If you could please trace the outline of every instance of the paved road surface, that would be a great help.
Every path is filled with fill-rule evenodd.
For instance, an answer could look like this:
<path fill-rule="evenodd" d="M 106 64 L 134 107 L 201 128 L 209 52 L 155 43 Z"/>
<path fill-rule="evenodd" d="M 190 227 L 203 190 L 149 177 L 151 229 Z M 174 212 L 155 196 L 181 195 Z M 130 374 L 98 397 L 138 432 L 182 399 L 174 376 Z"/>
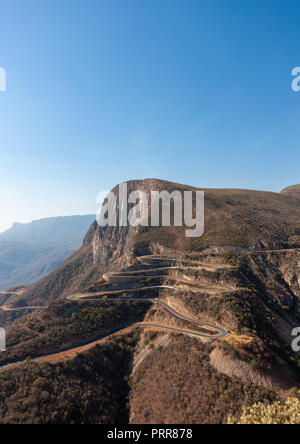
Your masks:
<path fill-rule="evenodd" d="M 41 362 L 54 361 L 65 354 L 66 356 L 78 353 L 84 348 L 92 346 L 107 337 L 111 336 L 128 328 L 141 327 L 149 327 L 182 333 L 182 334 L 204 338 L 212 340 L 223 338 L 229 335 L 230 331 L 218 325 L 206 323 L 189 318 L 175 311 L 174 309 L 158 299 L 138 298 L 128 297 L 124 296 L 119 298 L 112 298 L 106 299 L 112 302 L 128 300 L 144 300 L 161 306 L 176 318 L 188 322 L 208 332 L 206 333 L 186 328 L 180 328 L 163 325 L 153 322 L 139 322 L 128 325 L 109 333 L 103 337 L 90 343 L 68 349 L 64 351 L 39 357 L 32 360 L 37 363 Z M 154 277 L 149 273 L 160 271 L 164 271 L 172 269 L 203 269 L 213 271 L 230 267 L 226 265 L 219 265 L 195 263 L 195 267 L 190 266 L 186 267 L 162 267 L 153 269 L 124 272 L 119 272 L 107 273 L 104 278 L 109 282 L 116 281 L 123 278 L 141 279 L 141 277 Z M 184 291 L 185 289 L 180 287 L 164 285 L 153 286 L 138 288 L 123 289 L 121 290 L 71 295 L 67 299 L 71 301 L 75 301 L 79 303 L 85 301 L 96 302 L 95 297 L 122 294 L 145 291 L 153 289 L 167 289 Z M 188 290 L 193 291 L 198 293 L 202 291 L 209 292 L 213 292 L 236 291 L 231 287 L 221 286 L 213 285 L 215 286 L 200 287 Z M 175 258 L 163 258 L 151 256 L 149 257 L 139 258 L 139 262 L 149 265 L 149 261 L 158 262 L 174 262 Z M 38 309 L 46 307 L 34 306 L 12 308 L 2 305 L 1 309 L 5 311 L 16 311 L 30 309 Z M 11 369 L 24 363 L 25 362 L 17 362 L 0 368 L 0 371 Z M 98 300 L 103 302 L 103 299 Z"/>

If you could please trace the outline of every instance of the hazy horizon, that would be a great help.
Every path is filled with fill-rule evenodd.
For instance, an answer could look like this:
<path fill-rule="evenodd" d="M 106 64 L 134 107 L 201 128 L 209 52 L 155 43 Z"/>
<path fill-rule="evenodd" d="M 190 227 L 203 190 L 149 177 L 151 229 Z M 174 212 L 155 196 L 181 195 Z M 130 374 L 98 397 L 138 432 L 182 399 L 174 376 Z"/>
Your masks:
<path fill-rule="evenodd" d="M 13 221 L 9 227 L 2 229 L 0 227 L 0 233 L 2 233 L 11 229 L 15 224 L 19 224 L 23 225 L 30 224 L 30 223 L 42 220 L 52 219 L 56 219 L 62 217 L 68 217 L 87 216 L 91 216 L 95 213 L 88 213 L 84 214 L 70 214 L 53 216 L 37 218 L 36 219 L 21 221 Z M 95 220 L 96 218 L 96 213 L 95 215 Z"/>

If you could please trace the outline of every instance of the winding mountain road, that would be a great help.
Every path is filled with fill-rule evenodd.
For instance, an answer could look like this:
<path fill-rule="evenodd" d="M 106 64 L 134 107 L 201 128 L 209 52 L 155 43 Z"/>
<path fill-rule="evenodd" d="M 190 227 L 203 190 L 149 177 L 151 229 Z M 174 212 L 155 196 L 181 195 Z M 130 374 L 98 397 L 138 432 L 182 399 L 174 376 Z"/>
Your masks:
<path fill-rule="evenodd" d="M 193 280 L 186 277 L 171 276 L 156 273 L 164 273 L 169 270 L 202 270 L 214 272 L 232 268 L 231 266 L 222 264 L 209 264 L 191 260 L 185 256 L 180 265 L 172 266 L 179 259 L 151 255 L 137 258 L 140 263 L 145 266 L 154 266 L 148 269 L 120 272 L 114 272 L 106 273 L 103 277 L 108 283 L 115 284 L 123 284 L 126 282 L 137 282 L 144 278 L 161 278 L 165 276 L 170 279 L 177 282 L 188 285 L 194 285 L 194 288 L 185 288 L 181 286 L 161 285 L 135 287 L 126 289 L 103 291 L 91 293 L 79 294 L 68 296 L 68 300 L 79 303 L 89 301 L 94 302 L 98 300 L 103 301 L 103 296 L 112 296 L 106 300 L 112 302 L 128 300 L 144 300 L 161 306 L 176 318 L 194 325 L 206 332 L 168 326 L 152 322 L 139 322 L 127 325 L 108 333 L 97 340 L 56 353 L 51 354 L 32 359 L 31 361 L 37 363 L 52 362 L 52 363 L 64 361 L 70 359 L 104 341 L 109 337 L 116 334 L 128 331 L 135 327 L 150 327 L 167 331 L 172 331 L 188 335 L 216 340 L 228 336 L 231 332 L 222 326 L 202 322 L 191 319 L 177 312 L 161 300 L 153 298 L 133 298 L 132 293 L 145 291 L 155 289 L 165 289 L 195 292 L 196 293 L 209 293 L 232 292 L 237 290 L 236 288 L 218 285 L 205 285 L 197 283 L 196 289 Z M 297 247 L 293 249 L 271 250 L 236 252 L 232 253 L 238 255 L 249 255 L 275 253 L 284 253 L 296 251 L 300 251 Z M 7 312 L 26 310 L 30 310 L 45 309 L 45 306 L 11 307 L 4 305 L 0 309 Z M 0 372 L 19 366 L 27 361 L 21 361 L 0 367 Z M 189 253 L 188 257 L 199 256 L 199 252 Z M 0 292 L 0 294 L 17 294 L 17 292 Z M 156 266 L 165 262 L 166 266 Z M 102 297 L 101 299 L 96 299 L 97 297 Z M 122 297 L 114 297 L 120 295 Z"/>
<path fill-rule="evenodd" d="M 188 278 L 172 277 L 162 274 L 169 270 L 204 270 L 214 272 L 220 270 L 233 268 L 229 266 L 221 264 L 210 264 L 195 262 L 191 266 L 189 261 L 184 262 L 189 262 L 189 266 L 179 266 L 153 267 L 148 269 L 120 272 L 109 272 L 102 277 L 110 284 L 123 284 L 127 282 L 135 283 L 142 279 L 151 278 L 161 278 L 165 277 L 171 280 L 179 281 L 187 285 L 193 284 L 194 288 L 186 288 L 178 286 L 167 285 L 137 286 L 133 288 L 122 288 L 118 290 L 109 290 L 97 292 L 71 295 L 67 297 L 67 300 L 75 302 L 90 302 L 103 301 L 103 296 L 107 296 L 106 301 L 114 302 L 127 300 L 138 301 L 142 300 L 162 307 L 174 317 L 191 325 L 191 328 L 182 328 L 161 324 L 154 322 L 138 322 L 124 326 L 109 333 L 95 341 L 52 354 L 32 359 L 32 362 L 40 363 L 43 362 L 56 362 L 73 357 L 85 350 L 90 348 L 107 338 L 120 332 L 137 327 L 148 327 L 181 333 L 186 335 L 199 337 L 214 340 L 224 338 L 230 334 L 230 331 L 223 327 L 216 324 L 207 323 L 189 318 L 177 312 L 173 308 L 157 298 L 142 298 L 133 297 L 132 293 L 152 290 L 157 289 L 170 289 L 176 291 L 191 291 L 197 293 L 205 292 L 210 293 L 231 292 L 237 290 L 233 287 L 214 285 L 200 285 L 195 281 L 191 282 Z M 146 266 L 153 265 L 160 263 L 174 263 L 178 260 L 175 258 L 165 258 L 157 256 L 147 256 L 138 258 L 139 262 Z M 46 308 L 41 306 L 13 307 L 2 306 L 1 309 L 5 311 L 15 311 Z M 23 364 L 25 362 L 17 362 L 0 368 L 0 372 Z M 193 330 L 192 326 L 198 328 L 199 330 Z M 121 294 L 121 297 L 113 297 Z"/>
<path fill-rule="evenodd" d="M 133 326 L 149 326 L 171 330 L 179 331 L 185 334 L 212 339 L 219 339 L 229 335 L 230 331 L 218 325 L 206 323 L 189 318 L 179 313 L 164 302 L 156 298 L 134 298 L 130 293 L 147 291 L 157 289 L 168 289 L 180 291 L 186 291 L 186 288 L 168 285 L 154 285 L 152 286 L 130 288 L 124 288 L 117 290 L 109 290 L 93 293 L 77 294 L 69 296 L 67 300 L 81 302 L 88 301 L 95 302 L 99 296 L 116 296 L 122 293 L 123 297 L 112 297 L 105 300 L 112 302 L 128 300 L 144 300 L 161 306 L 176 318 L 184 321 L 206 330 L 212 330 L 212 332 L 202 333 L 188 329 L 184 329 L 144 322 L 135 323 Z M 166 275 L 159 275 L 158 272 L 164 272 L 168 270 L 183 270 L 181 269 L 204 270 L 214 272 L 220 270 L 229 269 L 233 267 L 222 264 L 208 264 L 195 262 L 195 266 L 170 266 L 131 271 L 115 272 L 106 273 L 103 277 L 109 284 L 123 284 L 128 281 L 133 282 L 146 278 L 161 278 Z M 235 288 L 226 286 L 210 285 L 197 286 L 199 288 L 191 288 L 187 290 L 196 293 L 206 292 L 204 293 L 210 293 L 231 292 L 236 290 Z M 148 266 L 150 261 L 155 264 L 159 262 L 166 262 L 170 263 L 178 261 L 176 258 L 162 258 L 158 256 L 146 256 L 137 258 L 140 263 Z M 192 282 L 186 279 L 182 279 L 177 277 L 174 278 L 167 275 L 171 280 L 178 280 L 190 285 Z"/>
<path fill-rule="evenodd" d="M 122 298 L 116 298 L 106 299 L 106 301 L 115 302 L 132 300 L 130 301 L 140 301 L 142 300 L 153 304 L 160 305 L 175 317 L 179 319 L 199 327 L 206 329 L 213 330 L 211 333 L 202 333 L 189 329 L 184 329 L 157 324 L 150 322 L 139 322 L 132 324 L 132 327 L 139 326 L 143 326 L 145 327 L 150 326 L 164 329 L 169 330 L 179 331 L 186 334 L 201 337 L 212 339 L 219 339 L 227 336 L 230 334 L 229 330 L 214 324 L 210 324 L 195 320 L 187 317 L 177 312 L 171 307 L 158 299 L 146 298 L 131 298 L 124 297 Z M 90 297 L 79 295 L 72 295 L 67 298 L 68 300 L 73 301 L 87 301 L 94 302 L 97 300 Z M 153 287 L 154 288 L 167 288 L 165 287 Z M 168 288 L 175 289 L 172 287 L 166 287 Z M 152 287 L 149 287 L 148 286 L 147 290 Z M 130 327 L 129 325 L 124 328 Z"/>
<path fill-rule="evenodd" d="M 12 308 L 4 305 L 0 307 L 0 310 L 7 311 L 5 312 L 10 312 L 26 310 L 35 310 L 43 308 L 45 308 L 45 306 L 34 306 L 18 307 Z"/>

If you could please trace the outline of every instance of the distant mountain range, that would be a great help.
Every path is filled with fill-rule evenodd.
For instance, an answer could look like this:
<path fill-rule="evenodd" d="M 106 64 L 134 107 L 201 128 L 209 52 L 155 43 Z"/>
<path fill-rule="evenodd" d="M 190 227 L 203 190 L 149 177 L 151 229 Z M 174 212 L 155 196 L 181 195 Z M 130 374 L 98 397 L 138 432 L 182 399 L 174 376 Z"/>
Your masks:
<path fill-rule="evenodd" d="M 85 216 L 75 216 L 61 217 L 37 220 L 27 224 L 16 223 L 8 230 L 0 234 L 0 290 L 7 290 L 6 289 L 23 285 L 27 285 L 38 280 L 53 270 L 75 251 L 80 247 L 84 236 L 88 228 L 95 219 L 95 215 L 87 215 Z"/>

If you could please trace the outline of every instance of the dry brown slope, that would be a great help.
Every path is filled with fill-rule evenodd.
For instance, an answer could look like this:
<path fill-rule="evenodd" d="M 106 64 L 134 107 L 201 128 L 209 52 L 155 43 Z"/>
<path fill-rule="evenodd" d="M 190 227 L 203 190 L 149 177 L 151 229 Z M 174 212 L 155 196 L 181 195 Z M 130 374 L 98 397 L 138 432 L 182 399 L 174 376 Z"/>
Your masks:
<path fill-rule="evenodd" d="M 175 190 L 205 190 L 205 235 L 197 239 L 185 238 L 185 228 L 173 227 L 144 228 L 118 227 L 100 228 L 96 223 L 92 225 L 85 238 L 82 248 L 78 251 L 47 277 L 28 288 L 22 297 L 21 301 L 17 298 L 12 298 L 12 302 L 21 304 L 28 303 L 28 305 L 47 302 L 78 290 L 82 291 L 95 284 L 104 270 L 108 270 L 116 266 L 125 268 L 130 265 L 135 255 L 148 254 L 153 251 L 153 244 L 159 249 L 166 251 L 172 249 L 190 251 L 202 251 L 208 248 L 218 250 L 234 248 L 240 250 L 284 248 L 300 246 L 300 195 L 285 193 L 280 194 L 260 191 L 229 189 L 215 189 L 195 188 L 184 185 L 153 179 L 149 179 L 142 181 L 134 181 L 128 182 L 128 192 L 139 189 L 144 191 L 150 195 L 151 190 L 166 190 L 171 192 Z"/>

